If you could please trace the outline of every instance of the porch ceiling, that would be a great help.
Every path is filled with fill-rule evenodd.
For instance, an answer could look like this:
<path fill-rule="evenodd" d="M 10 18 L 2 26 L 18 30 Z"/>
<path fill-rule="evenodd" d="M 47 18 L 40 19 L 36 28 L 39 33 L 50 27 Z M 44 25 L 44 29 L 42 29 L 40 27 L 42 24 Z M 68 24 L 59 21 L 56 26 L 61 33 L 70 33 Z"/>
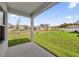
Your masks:
<path fill-rule="evenodd" d="M 23 16 L 27 16 L 28 17 L 32 16 L 36 16 L 42 13 L 46 10 L 52 6 L 53 6 L 59 2 L 6 2 L 8 8 L 8 12 L 9 12 Z"/>

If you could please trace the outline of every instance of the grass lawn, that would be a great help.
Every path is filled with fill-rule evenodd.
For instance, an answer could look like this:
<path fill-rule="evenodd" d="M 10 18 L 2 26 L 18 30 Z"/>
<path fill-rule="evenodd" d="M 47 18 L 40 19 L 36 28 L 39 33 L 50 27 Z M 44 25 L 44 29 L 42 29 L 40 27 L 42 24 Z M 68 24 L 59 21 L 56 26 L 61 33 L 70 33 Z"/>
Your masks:
<path fill-rule="evenodd" d="M 25 43 L 30 42 L 30 39 L 26 38 L 22 38 L 18 39 L 10 40 L 9 39 L 8 44 L 9 47 L 14 46 Z"/>
<path fill-rule="evenodd" d="M 25 32 L 27 31 L 22 31 L 19 35 L 15 35 L 17 34 L 13 31 L 9 31 L 8 35 L 9 33 L 8 38 L 9 38 L 8 43 L 9 48 L 10 47 L 18 45 L 24 43 L 30 42 L 30 38 L 29 33 L 30 35 L 29 31 Z"/>
<path fill-rule="evenodd" d="M 61 31 L 45 31 L 41 32 L 36 32 L 35 38 L 35 42 L 42 46 L 43 47 L 48 50 L 52 53 L 53 53 L 58 56 L 79 56 L 79 39 L 78 35 L 79 33 L 72 33 Z"/>
<path fill-rule="evenodd" d="M 35 42 L 37 43 L 52 53 L 58 56 L 63 56 L 61 57 L 66 56 L 79 56 L 79 33 L 70 32 L 72 33 L 68 32 L 62 31 L 38 31 L 40 32 L 35 32 Z M 9 43 L 9 47 L 24 43 L 29 42 L 30 42 L 29 38 L 30 38 L 29 34 L 30 34 L 27 30 L 27 32 L 22 31 L 24 32 L 21 32 L 21 34 L 17 36 L 16 33 L 12 32 L 9 32 L 9 37 L 8 35 L 9 41 L 8 45 Z"/>

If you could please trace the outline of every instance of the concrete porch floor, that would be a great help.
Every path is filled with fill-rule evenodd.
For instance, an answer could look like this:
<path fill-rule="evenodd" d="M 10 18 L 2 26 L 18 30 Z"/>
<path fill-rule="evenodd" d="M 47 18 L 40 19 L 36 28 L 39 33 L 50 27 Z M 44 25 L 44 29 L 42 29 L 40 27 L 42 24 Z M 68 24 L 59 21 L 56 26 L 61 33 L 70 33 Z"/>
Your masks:
<path fill-rule="evenodd" d="M 28 42 L 30 43 L 26 43 L 12 47 L 9 47 L 7 53 L 6 52 L 5 57 L 56 57 L 44 49 L 40 47 L 40 46 L 33 42 Z"/>

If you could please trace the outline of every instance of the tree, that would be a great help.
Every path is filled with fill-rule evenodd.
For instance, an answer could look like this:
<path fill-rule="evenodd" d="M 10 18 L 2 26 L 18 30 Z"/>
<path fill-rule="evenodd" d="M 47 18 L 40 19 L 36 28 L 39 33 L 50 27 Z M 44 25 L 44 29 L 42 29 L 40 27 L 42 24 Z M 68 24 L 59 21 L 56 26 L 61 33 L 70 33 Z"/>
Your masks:
<path fill-rule="evenodd" d="M 16 30 L 19 30 L 19 26 L 20 20 L 19 18 L 16 22 Z"/>
<path fill-rule="evenodd" d="M 45 24 L 41 24 L 40 27 L 45 27 Z"/>
<path fill-rule="evenodd" d="M 49 24 L 42 24 L 41 23 L 40 27 L 45 28 L 43 29 L 47 31 L 49 28 Z"/>
<path fill-rule="evenodd" d="M 14 27 L 12 24 L 8 23 L 9 29 L 13 29 Z"/>
<path fill-rule="evenodd" d="M 29 28 L 29 26 L 27 25 L 23 25 L 24 29 L 24 30 L 28 30 Z"/>
<path fill-rule="evenodd" d="M 58 27 L 62 28 L 64 28 L 69 25 L 65 23 L 63 24 L 62 24 Z"/>
<path fill-rule="evenodd" d="M 49 24 L 44 25 L 46 26 L 46 31 L 48 31 L 50 26 L 49 25 Z"/>
<path fill-rule="evenodd" d="M 20 34 L 19 29 L 19 25 L 20 21 L 19 17 L 16 22 L 15 31 L 16 29 L 16 35 L 19 35 Z"/>

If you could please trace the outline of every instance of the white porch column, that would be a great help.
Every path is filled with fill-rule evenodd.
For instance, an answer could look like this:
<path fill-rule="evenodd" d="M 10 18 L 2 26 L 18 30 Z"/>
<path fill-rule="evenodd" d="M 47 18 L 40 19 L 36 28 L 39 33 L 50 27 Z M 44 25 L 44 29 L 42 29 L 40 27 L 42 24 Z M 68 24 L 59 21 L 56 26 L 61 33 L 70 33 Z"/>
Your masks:
<path fill-rule="evenodd" d="M 34 39 L 34 18 L 35 17 L 31 16 L 31 40 L 33 43 Z"/>

